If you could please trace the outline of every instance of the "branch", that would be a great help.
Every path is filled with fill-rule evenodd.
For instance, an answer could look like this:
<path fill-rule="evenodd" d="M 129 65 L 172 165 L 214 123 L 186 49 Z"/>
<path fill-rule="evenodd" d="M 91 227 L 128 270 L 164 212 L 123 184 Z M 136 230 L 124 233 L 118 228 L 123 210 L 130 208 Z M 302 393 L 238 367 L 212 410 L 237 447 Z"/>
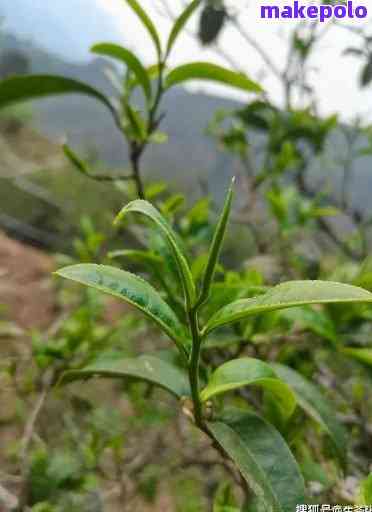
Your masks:
<path fill-rule="evenodd" d="M 17 497 L 12 494 L 0 484 L 0 508 L 2 512 L 15 512 L 17 509 L 19 504 L 18 501 Z"/>
<path fill-rule="evenodd" d="M 241 36 L 260 56 L 265 63 L 279 80 L 283 80 L 283 73 L 276 65 L 269 55 L 259 43 L 252 37 L 248 34 L 236 16 L 230 16 L 229 19 L 233 24 L 235 28 Z"/>
<path fill-rule="evenodd" d="M 22 483 L 20 492 L 19 503 L 19 510 L 25 510 L 28 500 L 29 491 L 28 464 L 28 454 L 31 443 L 34 436 L 36 425 L 47 398 L 51 386 L 54 378 L 54 372 L 53 372 L 46 376 L 43 384 L 41 392 L 32 412 L 26 424 L 21 444 L 20 458 Z"/>

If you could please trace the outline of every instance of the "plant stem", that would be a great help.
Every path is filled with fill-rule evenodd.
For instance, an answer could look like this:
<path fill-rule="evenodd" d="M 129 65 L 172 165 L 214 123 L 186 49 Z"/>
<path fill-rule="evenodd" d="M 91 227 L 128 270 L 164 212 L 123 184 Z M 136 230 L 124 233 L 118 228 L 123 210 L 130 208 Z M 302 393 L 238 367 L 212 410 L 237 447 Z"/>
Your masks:
<path fill-rule="evenodd" d="M 130 148 L 130 159 L 132 171 L 132 175 L 137 191 L 137 196 L 141 199 L 146 199 L 145 194 L 145 190 L 141 174 L 141 168 L 140 164 L 142 156 L 149 143 L 151 136 L 156 130 L 162 118 L 157 119 L 157 113 L 164 90 L 163 85 L 163 77 L 164 63 L 159 63 L 159 75 L 157 83 L 157 89 L 155 99 L 153 104 L 149 111 L 148 124 L 148 131 L 146 139 L 141 142 L 138 142 L 134 140 L 128 140 Z"/>
<path fill-rule="evenodd" d="M 135 143 L 132 144 L 130 159 L 132 168 L 133 179 L 135 183 L 137 191 L 137 194 L 140 199 L 145 199 L 145 192 L 144 187 L 141 176 L 140 167 L 140 159 L 144 150 L 144 146 L 140 146 Z"/>
<path fill-rule="evenodd" d="M 201 338 L 199 330 L 198 322 L 197 309 L 193 307 L 188 313 L 188 317 L 192 339 L 192 348 L 189 369 L 189 378 L 191 390 L 191 394 L 194 408 L 194 417 L 196 425 L 201 428 L 203 423 L 202 414 L 202 406 L 199 393 L 199 369 L 201 345 Z"/>

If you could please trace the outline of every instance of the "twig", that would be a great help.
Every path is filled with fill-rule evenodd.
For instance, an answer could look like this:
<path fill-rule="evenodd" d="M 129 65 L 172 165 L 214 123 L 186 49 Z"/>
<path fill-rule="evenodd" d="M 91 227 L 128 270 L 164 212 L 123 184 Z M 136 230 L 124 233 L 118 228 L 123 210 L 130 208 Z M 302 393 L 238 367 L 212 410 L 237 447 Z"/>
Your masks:
<path fill-rule="evenodd" d="M 27 505 L 29 489 L 28 472 L 28 453 L 34 434 L 37 422 L 45 403 L 54 378 L 54 372 L 48 375 L 47 375 L 44 381 L 42 389 L 38 399 L 26 424 L 23 436 L 21 442 L 20 461 L 22 482 L 19 500 L 19 511 L 25 510 L 25 506 Z"/>
<path fill-rule="evenodd" d="M 25 465 L 28 450 L 33 437 L 34 430 L 40 413 L 43 407 L 49 391 L 49 386 L 42 390 L 33 410 L 26 425 L 21 443 L 21 452 L 20 456 L 22 464 L 22 466 Z"/>
<path fill-rule="evenodd" d="M 17 497 L 12 494 L 0 484 L 0 508 L 2 512 L 11 512 L 15 511 L 18 507 L 18 501 Z"/>

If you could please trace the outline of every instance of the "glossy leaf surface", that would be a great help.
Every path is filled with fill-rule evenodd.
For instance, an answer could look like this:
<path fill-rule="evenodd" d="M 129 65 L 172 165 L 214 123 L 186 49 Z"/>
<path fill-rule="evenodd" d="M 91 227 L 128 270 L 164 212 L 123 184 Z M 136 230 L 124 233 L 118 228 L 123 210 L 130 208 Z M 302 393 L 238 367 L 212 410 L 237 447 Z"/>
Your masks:
<path fill-rule="evenodd" d="M 238 300 L 224 307 L 215 314 L 208 322 L 203 334 L 207 334 L 218 327 L 241 320 L 251 315 L 283 309 L 311 304 L 364 303 L 372 302 L 372 294 L 366 290 L 353 286 L 345 284 L 327 281 L 294 281 L 281 284 L 272 288 L 264 294 L 254 298 Z"/>
<path fill-rule="evenodd" d="M 275 395 L 276 400 L 281 412 L 285 418 L 289 418 L 292 414 L 296 406 L 296 399 L 290 387 L 278 377 L 273 369 L 267 364 L 257 359 L 251 358 L 240 358 L 228 362 L 217 368 L 211 376 L 206 387 L 201 391 L 201 399 L 205 401 L 217 395 L 246 386 L 258 386 Z"/>
<path fill-rule="evenodd" d="M 263 91 L 260 85 L 250 79 L 246 76 L 214 64 L 206 62 L 195 62 L 179 66 L 171 71 L 166 78 L 166 89 L 191 80 L 205 80 L 233 87 L 244 91 L 258 93 Z"/>
<path fill-rule="evenodd" d="M 179 398 L 189 395 L 189 387 L 187 378 L 185 373 L 175 366 L 163 360 L 153 356 L 144 355 L 136 358 L 117 360 L 107 360 L 97 361 L 82 369 L 66 372 L 62 377 L 61 384 L 65 384 L 94 377 L 111 378 L 133 378 L 146 381 L 165 389 L 174 395 Z"/>
<path fill-rule="evenodd" d="M 206 266 L 204 273 L 200 298 L 198 303 L 202 304 L 208 298 L 210 291 L 219 257 L 230 213 L 233 196 L 233 191 L 234 180 L 225 198 L 224 207 L 215 230 L 214 235 L 210 249 Z"/>
<path fill-rule="evenodd" d="M 186 258 L 181 249 L 177 239 L 177 236 L 170 225 L 158 210 L 148 202 L 143 200 L 136 200 L 131 202 L 123 208 L 117 217 L 115 223 L 119 222 L 129 213 L 138 213 L 143 215 L 153 221 L 160 230 L 167 240 L 178 268 L 180 276 L 188 303 L 191 304 L 195 301 L 195 287 L 190 269 Z"/>
<path fill-rule="evenodd" d="M 217 442 L 234 462 L 251 489 L 263 501 L 268 512 L 292 512 L 296 510 L 296 506 L 305 502 L 304 493 L 304 483 L 296 461 L 285 442 L 277 430 L 257 415 L 245 412 L 229 413 L 222 420 L 208 423 L 208 428 Z"/>
<path fill-rule="evenodd" d="M 128 302 L 139 309 L 158 324 L 164 332 L 180 346 L 185 346 L 185 335 L 183 327 L 175 314 L 169 306 L 152 286 L 142 279 L 137 276 L 125 271 L 113 267 L 93 264 L 80 264 L 64 268 L 56 272 L 57 275 L 96 289 Z"/>
<path fill-rule="evenodd" d="M 157 51 L 158 57 L 160 58 L 162 52 L 161 49 L 161 45 L 158 33 L 153 23 L 147 14 L 137 1 L 138 0 L 125 0 L 138 17 L 146 29 L 150 36 L 153 41 Z"/>
<path fill-rule="evenodd" d="M 193 0 L 185 9 L 175 22 L 168 39 L 166 53 L 168 57 L 181 31 L 197 8 L 201 5 L 201 0 Z"/>

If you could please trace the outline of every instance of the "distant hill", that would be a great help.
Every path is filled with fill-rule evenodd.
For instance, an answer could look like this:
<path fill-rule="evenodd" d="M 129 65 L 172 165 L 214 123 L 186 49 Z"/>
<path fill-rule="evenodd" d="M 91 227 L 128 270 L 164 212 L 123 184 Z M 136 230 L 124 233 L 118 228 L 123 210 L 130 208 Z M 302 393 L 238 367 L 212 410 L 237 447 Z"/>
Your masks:
<path fill-rule="evenodd" d="M 237 102 L 203 94 L 192 94 L 181 88 L 170 90 L 164 99 L 161 109 L 166 115 L 161 127 L 169 136 L 168 144 L 150 146 L 144 160 L 144 168 L 147 175 L 151 172 L 156 178 L 165 177 L 169 180 L 179 182 L 191 188 L 197 176 L 210 182 L 217 195 L 219 195 L 228 179 L 233 173 L 237 162 L 226 154 L 219 152 L 215 142 L 205 134 L 206 126 L 217 109 L 232 109 L 238 106 Z M 97 152 L 100 159 L 110 167 L 125 167 L 128 162 L 128 153 L 122 138 L 110 116 L 102 106 L 93 100 L 82 96 L 66 96 L 34 102 L 34 111 L 33 124 L 43 134 L 53 138 L 58 138 L 65 134 L 73 146 Z M 1 39 L 1 51 L 19 50 L 28 58 L 29 72 L 63 75 L 89 83 L 107 94 L 114 94 L 113 88 L 104 71 L 112 65 L 108 60 L 98 58 L 86 64 L 71 64 L 12 35 L 7 35 Z"/>
<path fill-rule="evenodd" d="M 151 146 L 146 153 L 144 161 L 145 174 L 156 179 L 163 177 L 191 192 L 195 190 L 196 180 L 200 178 L 209 183 L 210 188 L 217 198 L 221 197 L 226 184 L 230 176 L 239 170 L 237 159 L 219 151 L 214 140 L 205 135 L 206 126 L 216 110 L 237 108 L 240 103 L 227 99 L 201 94 L 193 94 L 181 88 L 176 88 L 168 93 L 164 99 L 162 109 L 166 115 L 161 128 L 169 134 L 169 143 Z M 103 107 L 93 100 L 82 96 L 67 96 L 35 102 L 33 124 L 44 135 L 57 139 L 66 134 L 72 146 L 97 153 L 102 162 L 111 168 L 125 168 L 128 163 L 128 154 L 124 143 L 110 116 Z M 67 76 L 89 83 L 107 94 L 115 94 L 112 85 L 105 75 L 105 69 L 113 66 L 111 62 L 98 58 L 86 64 L 72 64 L 8 33 L 0 39 L 1 51 L 17 50 L 27 57 L 29 70 L 34 73 L 49 73 Z M 354 181 L 353 202 L 360 208 L 372 211 L 370 196 L 372 188 L 372 158 L 365 157 L 358 160 L 357 176 Z M 336 167 L 328 165 L 344 148 L 340 137 L 337 133 L 329 143 L 329 150 L 321 162 L 314 162 L 313 180 L 329 178 L 337 194 L 340 173 Z"/>

